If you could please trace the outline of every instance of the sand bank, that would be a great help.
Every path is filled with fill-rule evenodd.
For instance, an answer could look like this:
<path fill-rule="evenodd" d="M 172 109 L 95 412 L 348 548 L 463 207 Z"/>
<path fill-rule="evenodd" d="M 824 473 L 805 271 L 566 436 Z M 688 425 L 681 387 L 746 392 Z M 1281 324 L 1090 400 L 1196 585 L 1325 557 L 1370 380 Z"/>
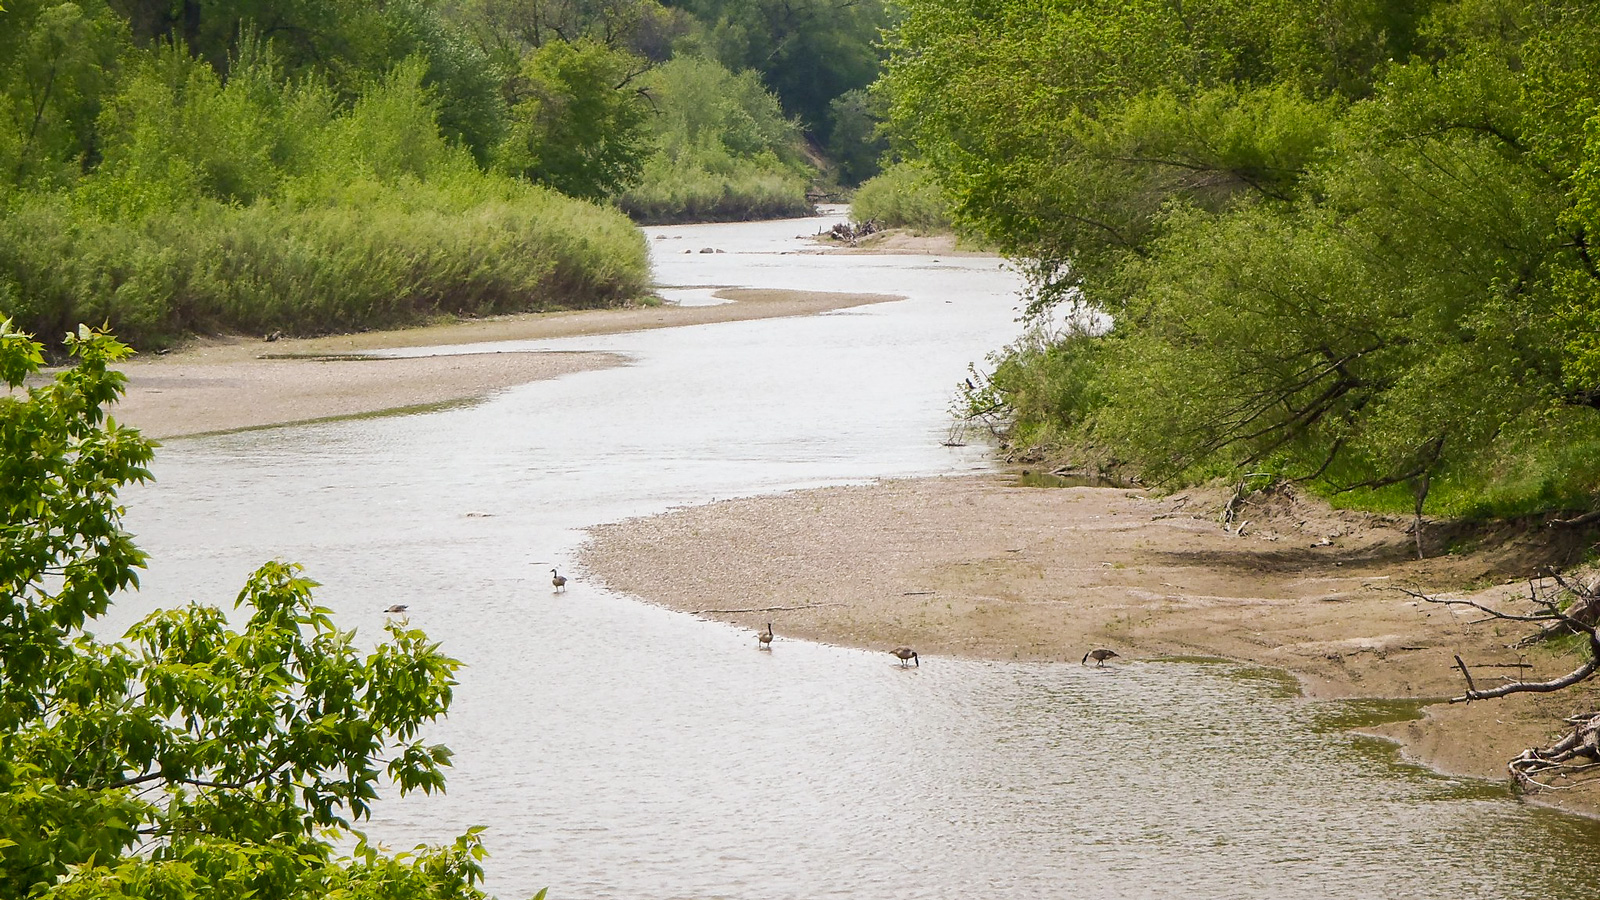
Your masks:
<path fill-rule="evenodd" d="M 407 329 L 303 339 L 207 338 L 163 356 L 137 356 L 122 367 L 129 379 L 127 394 L 111 412 L 120 422 L 140 428 L 147 436 L 161 439 L 467 402 L 518 384 L 627 363 L 626 357 L 612 353 L 504 352 L 429 356 L 395 359 L 363 355 L 377 350 L 555 338 L 811 314 L 899 298 L 886 295 L 731 289 L 717 292 L 732 304 L 684 307 L 674 305 L 507 316 Z"/>
<path fill-rule="evenodd" d="M 1515 555 L 1489 553 L 1415 561 L 1402 522 L 1335 511 L 1311 499 L 1283 497 L 1247 513 L 1242 536 L 1223 528 L 1215 517 L 1222 498 L 1197 493 L 1167 497 L 1115 488 L 1018 488 L 995 476 L 895 481 L 730 501 L 599 527 L 581 558 L 591 577 L 653 603 L 755 628 L 772 620 L 778 635 L 881 650 L 910 644 L 935 664 L 939 655 L 1078 663 L 1091 647 L 1111 647 L 1126 659 L 1196 655 L 1227 658 L 1283 668 L 1300 677 L 1307 697 L 1445 698 L 1462 690 L 1454 653 L 1480 664 L 1529 662 L 1528 679 L 1563 675 L 1573 663 L 1540 650 L 1508 650 L 1520 630 L 1470 624 L 1477 616 L 1416 600 L 1398 587 L 1443 591 L 1472 587 L 1489 601 L 1524 591 Z M 1445 771 L 1504 780 L 1506 761 L 1527 746 L 1545 743 L 1562 717 L 1594 698 L 1567 693 L 1429 708 L 1427 719 L 1374 729 L 1403 743 L 1407 754 Z M 1556 804 L 1593 813 L 1598 795 L 1592 791 L 1540 795 Z"/>

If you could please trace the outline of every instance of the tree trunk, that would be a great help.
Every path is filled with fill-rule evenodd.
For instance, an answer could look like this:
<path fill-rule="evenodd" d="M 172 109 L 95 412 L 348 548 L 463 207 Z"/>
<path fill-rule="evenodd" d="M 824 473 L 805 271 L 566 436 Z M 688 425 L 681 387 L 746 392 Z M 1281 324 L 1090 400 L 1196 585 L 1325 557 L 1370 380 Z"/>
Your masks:
<path fill-rule="evenodd" d="M 1426 498 L 1430 489 L 1430 474 L 1425 471 L 1417 479 L 1415 490 L 1414 525 L 1413 529 L 1417 557 L 1420 561 L 1425 558 L 1423 542 L 1423 510 Z"/>

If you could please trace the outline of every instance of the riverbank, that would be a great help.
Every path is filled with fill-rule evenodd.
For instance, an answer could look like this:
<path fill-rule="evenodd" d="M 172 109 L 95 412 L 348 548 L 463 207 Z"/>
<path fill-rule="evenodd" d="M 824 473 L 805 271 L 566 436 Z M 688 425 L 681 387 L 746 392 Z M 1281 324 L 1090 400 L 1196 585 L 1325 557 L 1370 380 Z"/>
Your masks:
<path fill-rule="evenodd" d="M 1076 662 L 1092 647 L 1112 647 L 1127 661 L 1174 656 L 1222 657 L 1285 669 L 1299 677 L 1307 698 L 1446 698 L 1463 689 L 1454 654 L 1483 666 L 1528 663 L 1528 680 L 1564 675 L 1574 663 L 1541 649 L 1507 649 L 1524 630 L 1475 623 L 1480 616 L 1417 600 L 1398 589 L 1461 591 L 1487 603 L 1521 595 L 1537 546 L 1504 541 L 1493 549 L 1416 561 L 1403 523 L 1365 514 L 1335 511 L 1315 499 L 1285 495 L 1247 510 L 1242 535 L 1225 530 L 1216 520 L 1223 498 L 1200 491 L 1168 497 L 1119 488 L 1019 488 L 996 476 L 895 481 L 736 500 L 596 528 L 581 558 L 591 577 L 653 603 L 756 629 L 770 620 L 779 636 L 883 650 L 910 644 L 935 664 L 939 655 Z M 1448 772 L 1504 781 L 1506 761 L 1526 747 L 1547 744 L 1562 718 L 1595 698 L 1581 691 L 1427 708 L 1426 718 L 1369 729 L 1401 743 L 1406 756 Z M 1540 802 L 1600 814 L 1600 792 L 1585 786 L 1537 795 Z M 1483 668 L 1480 685 L 1517 669 Z"/>
<path fill-rule="evenodd" d="M 607 352 L 502 351 L 395 358 L 370 355 L 380 350 L 512 341 L 525 341 L 812 314 L 900 298 L 888 295 L 728 289 L 716 293 L 731 303 L 703 306 L 663 305 L 518 315 L 454 322 L 409 329 L 270 341 L 241 337 L 204 338 L 163 356 L 137 356 L 121 367 L 128 377 L 128 393 L 111 411 L 118 421 L 158 439 L 425 408 L 470 401 L 519 384 L 627 363 L 627 357 Z"/>
<path fill-rule="evenodd" d="M 842 242 L 825 233 L 815 237 L 819 251 L 844 253 L 892 255 L 924 255 L 954 257 L 995 256 L 992 251 L 969 245 L 951 231 L 921 232 L 905 228 L 890 228 L 861 237 L 853 244 Z"/>
<path fill-rule="evenodd" d="M 1516 663 L 1519 653 L 1506 647 L 1521 631 L 1470 625 L 1473 617 L 1405 597 L 1398 584 L 1440 592 L 1470 587 L 1486 602 L 1519 593 L 1531 558 L 1514 541 L 1493 551 L 1414 561 L 1402 524 L 1297 499 L 1250 510 L 1243 536 L 1225 532 L 1214 518 L 1222 499 L 1199 492 L 1171 497 L 1111 488 L 1021 489 L 986 477 L 898 481 L 734 501 L 598 528 L 583 561 L 598 579 L 651 602 L 755 628 L 773 620 L 781 639 L 799 638 L 878 649 L 909 643 L 935 661 L 940 654 L 1076 662 L 1091 646 L 1110 646 L 1127 659 L 1191 655 L 1216 656 L 1284 668 L 1300 677 L 1307 696 L 1441 698 L 1460 692 L 1454 653 L 1479 665 Z M 725 291 L 733 303 L 514 316 L 403 330 L 300 340 L 210 339 L 168 355 L 129 362 L 130 393 L 113 412 L 119 420 L 161 438 L 463 402 L 524 382 L 629 362 L 618 353 L 496 352 L 394 359 L 365 355 L 380 349 L 550 338 L 820 312 L 895 298 L 777 291 Z M 1559 720 L 1594 698 L 1571 691 L 1495 702 L 1428 707 L 1426 719 L 1371 729 L 1403 743 L 1407 755 L 1446 771 L 1503 780 L 1505 761 L 1525 747 L 1547 743 Z M 1529 679 L 1560 675 L 1571 661 L 1525 650 Z M 1600 812 L 1594 790 L 1540 796 L 1569 810 Z M 802 606 L 760 613 L 713 611 Z"/>

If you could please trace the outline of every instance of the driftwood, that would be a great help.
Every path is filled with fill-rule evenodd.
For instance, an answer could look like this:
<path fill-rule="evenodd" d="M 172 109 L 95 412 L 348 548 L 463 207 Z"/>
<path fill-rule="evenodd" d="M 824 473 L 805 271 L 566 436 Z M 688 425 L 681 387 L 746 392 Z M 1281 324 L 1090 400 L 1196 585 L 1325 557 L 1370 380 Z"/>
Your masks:
<path fill-rule="evenodd" d="M 1600 510 L 1596 510 L 1570 519 L 1563 519 L 1553 520 L 1548 524 L 1552 527 L 1578 527 L 1587 525 L 1600 520 Z"/>
<path fill-rule="evenodd" d="M 841 241 L 854 246 L 860 238 L 879 232 L 881 228 L 873 219 L 858 223 L 843 222 L 835 224 L 827 234 L 834 240 Z"/>
<path fill-rule="evenodd" d="M 1538 640 L 1561 634 L 1581 634 L 1587 637 L 1588 659 L 1567 674 L 1543 681 L 1527 681 L 1521 676 L 1526 663 L 1482 665 L 1478 668 L 1518 668 L 1518 677 L 1493 687 L 1480 687 L 1473 676 L 1472 669 L 1458 654 L 1453 658 L 1466 684 L 1466 691 L 1448 702 L 1459 703 L 1493 699 L 1520 693 L 1548 693 L 1562 690 L 1590 679 L 1600 667 L 1600 637 L 1593 612 L 1600 601 L 1592 585 L 1577 584 L 1551 570 L 1542 578 L 1529 579 L 1529 599 L 1535 611 L 1524 613 L 1507 612 L 1472 600 L 1434 597 L 1402 587 L 1401 591 L 1417 599 L 1451 607 L 1462 606 L 1485 613 L 1488 620 L 1538 623 L 1544 626 L 1532 640 Z M 1515 783 L 1522 788 L 1556 788 L 1548 779 L 1555 777 L 1568 777 L 1600 770 L 1600 709 L 1569 717 L 1564 721 L 1573 729 L 1560 741 L 1546 748 L 1529 748 L 1508 763 L 1507 769 Z M 1570 601 L 1564 610 L 1563 601 Z"/>
<path fill-rule="evenodd" d="M 1248 496 L 1270 487 L 1277 482 L 1277 477 L 1269 473 L 1248 473 L 1241 477 L 1219 516 L 1220 521 L 1226 531 L 1236 534 L 1243 529 L 1241 524 L 1236 530 L 1228 528 L 1238 519 L 1242 506 L 1248 502 Z M 1263 477 L 1269 479 L 1268 483 L 1259 490 L 1250 490 L 1250 479 Z"/>

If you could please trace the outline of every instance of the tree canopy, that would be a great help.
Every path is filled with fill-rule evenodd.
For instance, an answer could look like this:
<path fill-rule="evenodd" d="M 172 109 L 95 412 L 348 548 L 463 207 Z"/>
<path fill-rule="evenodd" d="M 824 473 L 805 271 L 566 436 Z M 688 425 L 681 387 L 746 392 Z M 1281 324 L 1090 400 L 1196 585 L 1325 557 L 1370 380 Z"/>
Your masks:
<path fill-rule="evenodd" d="M 703 41 L 710 53 L 732 70 L 752 69 L 760 73 L 767 86 L 779 97 L 787 114 L 794 116 L 824 144 L 830 139 L 835 121 L 830 105 L 836 97 L 868 86 L 878 75 L 881 59 L 880 30 L 891 22 L 889 5 L 882 0 L 674 0 L 667 5 L 690 10 L 707 27 Z"/>
<path fill-rule="evenodd" d="M 612 196 L 637 183 L 648 147 L 650 109 L 645 95 L 631 84 L 647 69 L 644 60 L 588 39 L 576 43 L 552 42 L 532 52 L 526 59 L 515 88 L 520 99 L 513 108 L 512 133 L 501 154 L 502 164 L 509 170 L 572 196 L 596 200 Z"/>
<path fill-rule="evenodd" d="M 197 603 L 158 611 L 132 627 L 122 641 L 101 641 L 87 630 L 121 592 L 135 586 L 145 558 L 122 527 L 118 488 L 147 478 L 153 444 L 107 418 L 103 408 L 119 396 L 125 379 L 110 367 L 129 351 L 105 334 L 81 327 L 64 341 L 77 363 L 40 386 L 24 386 L 42 364 L 41 346 L 0 321 L 0 373 L 12 394 L 0 398 L 0 499 L 7 513 L 0 537 L 0 822 L 0 894 L 46 898 L 249 896 L 289 898 L 479 898 L 481 848 L 476 828 L 450 846 L 389 856 L 359 840 L 353 856 L 339 859 L 334 846 L 368 812 L 385 780 L 405 792 L 443 790 L 449 750 L 426 742 L 422 730 L 448 710 L 457 664 L 416 629 L 391 621 L 386 639 L 366 652 L 313 601 L 313 583 L 293 563 L 269 562 L 252 575 L 234 603 L 248 619 L 235 631 L 222 609 Z"/>
<path fill-rule="evenodd" d="M 1241 463 L 1340 491 L 1405 486 L 1419 505 L 1435 490 L 1456 512 L 1507 512 L 1590 505 L 1600 498 L 1600 385 L 1594 365 L 1600 278 L 1593 256 L 1600 14 L 1593 4 L 1563 0 L 1429 0 L 1304 4 L 1272 0 L 1003 1 L 907 0 L 884 83 L 896 130 L 936 172 L 960 222 L 1030 265 L 1034 314 L 1080 306 L 1102 317 L 1066 316 L 1081 328 L 1020 347 L 1000 363 L 994 387 L 1017 404 L 1021 433 L 1058 438 L 1135 465 L 1150 478 L 1189 478 Z"/>

